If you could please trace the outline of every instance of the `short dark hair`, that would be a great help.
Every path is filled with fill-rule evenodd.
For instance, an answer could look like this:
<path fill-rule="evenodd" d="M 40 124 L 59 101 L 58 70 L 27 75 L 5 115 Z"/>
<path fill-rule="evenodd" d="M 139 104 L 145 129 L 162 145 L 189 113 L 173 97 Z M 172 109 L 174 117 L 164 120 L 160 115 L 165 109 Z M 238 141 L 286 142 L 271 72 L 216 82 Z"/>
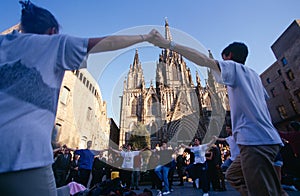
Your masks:
<path fill-rule="evenodd" d="M 19 2 L 22 6 L 21 25 L 21 30 L 22 30 L 26 33 L 43 34 L 50 28 L 55 28 L 57 33 L 59 32 L 59 25 L 56 19 L 52 14 L 51 12 L 43 8 L 37 6 L 32 3 L 29 0 L 24 2 L 23 1 L 19 1 Z"/>
<path fill-rule="evenodd" d="M 221 54 L 227 56 L 231 53 L 232 53 L 232 60 L 239 63 L 244 64 L 245 64 L 246 59 L 248 55 L 248 50 L 247 46 L 243 43 L 239 42 L 233 42 L 224 49 Z"/>
<path fill-rule="evenodd" d="M 194 137 L 193 141 L 197 140 L 196 139 L 200 142 L 202 141 L 200 137 Z"/>

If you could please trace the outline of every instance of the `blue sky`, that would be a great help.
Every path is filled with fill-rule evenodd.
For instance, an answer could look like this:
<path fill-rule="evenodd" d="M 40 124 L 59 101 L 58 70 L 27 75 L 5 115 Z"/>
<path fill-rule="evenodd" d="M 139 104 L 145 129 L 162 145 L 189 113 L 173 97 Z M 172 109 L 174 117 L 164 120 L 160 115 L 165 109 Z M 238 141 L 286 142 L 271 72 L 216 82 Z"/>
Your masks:
<path fill-rule="evenodd" d="M 145 32 L 153 27 L 163 28 L 165 16 L 168 20 L 173 33 L 179 32 L 179 36 L 173 36 L 174 40 L 188 45 L 211 50 L 216 59 L 220 59 L 220 53 L 225 46 L 234 41 L 241 41 L 247 44 L 249 48 L 249 54 L 246 65 L 261 73 L 276 60 L 270 47 L 291 23 L 296 19 L 300 19 L 299 9 L 300 5 L 300 0 L 229 0 L 225 1 L 217 0 L 196 1 L 188 0 L 154 0 L 150 1 L 132 0 L 54 0 L 36 0 L 32 2 L 49 10 L 54 14 L 61 25 L 61 33 L 84 37 L 96 37 L 125 32 L 131 34 Z M 139 45 L 116 54 L 104 53 L 98 57 L 90 59 L 92 73 L 99 82 L 103 98 L 108 103 L 108 116 L 114 118 L 118 123 L 118 99 L 124 78 L 133 59 L 135 49 L 138 48 L 142 65 L 149 65 L 150 67 L 144 69 L 144 74 L 155 70 L 151 66 L 155 66 L 160 50 L 149 45 Z M 17 0 L 1 0 L 0 13 L 1 19 L 0 32 L 19 22 L 21 7 Z M 93 71 L 99 66 L 104 66 L 106 71 Z M 183 40 L 184 36 L 194 39 L 195 43 Z M 155 77 L 149 76 L 147 83 Z M 187 65 L 193 67 L 192 62 Z M 183 37 L 181 33 L 186 33 Z"/>

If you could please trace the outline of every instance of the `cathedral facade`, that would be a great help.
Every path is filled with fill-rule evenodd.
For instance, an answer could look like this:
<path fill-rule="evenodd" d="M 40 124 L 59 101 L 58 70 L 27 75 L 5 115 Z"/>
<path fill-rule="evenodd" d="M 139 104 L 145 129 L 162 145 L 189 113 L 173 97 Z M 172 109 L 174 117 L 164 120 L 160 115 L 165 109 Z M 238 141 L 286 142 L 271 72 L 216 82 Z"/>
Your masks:
<path fill-rule="evenodd" d="M 127 77 L 124 82 L 124 87 L 123 91 L 120 115 L 120 145 L 124 144 L 128 142 L 133 134 L 146 134 L 150 139 L 150 144 L 152 148 L 163 141 L 167 141 L 171 146 L 176 146 L 182 143 L 189 144 L 195 136 L 205 140 L 208 132 L 212 135 L 218 135 L 223 126 L 225 114 L 229 111 L 229 107 L 226 88 L 222 85 L 216 84 L 210 71 L 208 69 L 208 78 L 204 87 L 202 86 L 199 74 L 196 71 L 196 85 L 193 81 L 191 71 L 181 55 L 168 49 L 164 49 L 161 53 L 156 68 L 156 73 L 155 84 L 151 83 L 149 87 L 146 87 L 143 73 L 142 64 L 139 59 L 138 51 L 135 52 L 133 63 L 130 67 Z M 170 29 L 167 20 L 165 26 L 165 36 L 167 40 L 172 40 Z M 141 132 L 135 131 L 142 126 L 147 131 Z"/>

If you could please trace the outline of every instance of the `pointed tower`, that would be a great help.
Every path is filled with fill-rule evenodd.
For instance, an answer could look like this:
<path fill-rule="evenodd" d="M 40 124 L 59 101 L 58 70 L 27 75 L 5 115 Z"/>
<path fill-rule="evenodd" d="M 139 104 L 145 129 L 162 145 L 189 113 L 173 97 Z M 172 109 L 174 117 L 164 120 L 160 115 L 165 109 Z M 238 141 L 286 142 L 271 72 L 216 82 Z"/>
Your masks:
<path fill-rule="evenodd" d="M 127 89 L 131 89 L 142 88 L 140 89 L 144 88 L 144 83 L 145 85 L 143 72 L 142 68 L 140 60 L 139 62 L 139 57 L 138 50 L 136 49 L 134 58 L 133 63 L 134 64 L 130 65 L 130 69 L 127 76 Z"/>
<path fill-rule="evenodd" d="M 174 88 L 178 88 L 183 85 L 189 86 L 193 86 L 193 84 L 190 71 L 187 67 L 186 64 L 181 55 L 169 49 L 164 49 L 160 55 L 159 58 L 159 63 L 157 64 L 156 75 L 156 87 L 158 88 L 169 87 Z M 172 37 L 167 19 L 165 21 L 165 37 L 166 39 L 171 41 Z"/>
<path fill-rule="evenodd" d="M 170 32 L 169 24 L 167 18 L 165 18 L 165 38 L 168 40 L 172 41 L 172 36 Z"/>
<path fill-rule="evenodd" d="M 139 55 L 138 50 L 136 50 L 134 56 L 133 62 L 130 66 L 127 76 L 124 81 L 124 85 L 123 94 L 121 98 L 121 102 L 120 123 L 120 144 L 125 144 L 131 132 L 133 127 L 139 122 L 143 122 L 144 116 L 144 107 L 143 102 L 144 98 L 145 84 L 142 66 L 139 59 Z"/>

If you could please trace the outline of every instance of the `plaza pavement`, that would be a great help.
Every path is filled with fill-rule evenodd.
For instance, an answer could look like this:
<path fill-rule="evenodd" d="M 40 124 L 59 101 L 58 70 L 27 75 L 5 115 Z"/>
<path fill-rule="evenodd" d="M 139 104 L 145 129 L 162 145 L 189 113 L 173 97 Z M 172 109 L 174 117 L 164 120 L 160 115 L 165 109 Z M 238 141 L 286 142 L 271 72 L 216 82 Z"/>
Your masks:
<path fill-rule="evenodd" d="M 202 196 L 203 193 L 201 189 L 194 189 L 192 183 L 188 182 L 185 182 L 184 186 L 176 186 L 177 182 L 175 182 L 175 184 L 173 187 L 174 191 L 169 194 L 168 196 Z M 209 196 L 239 196 L 240 194 L 232 187 L 226 181 L 226 191 L 218 192 L 213 191 L 209 191 Z M 145 188 L 150 189 L 151 186 L 149 185 L 145 185 L 147 186 L 140 186 L 140 190 L 133 190 L 137 193 L 142 193 Z M 298 191 L 287 191 L 287 193 L 291 196 L 300 196 L 300 192 Z M 156 196 L 157 192 L 157 190 L 151 190 L 153 194 L 153 196 Z"/>

